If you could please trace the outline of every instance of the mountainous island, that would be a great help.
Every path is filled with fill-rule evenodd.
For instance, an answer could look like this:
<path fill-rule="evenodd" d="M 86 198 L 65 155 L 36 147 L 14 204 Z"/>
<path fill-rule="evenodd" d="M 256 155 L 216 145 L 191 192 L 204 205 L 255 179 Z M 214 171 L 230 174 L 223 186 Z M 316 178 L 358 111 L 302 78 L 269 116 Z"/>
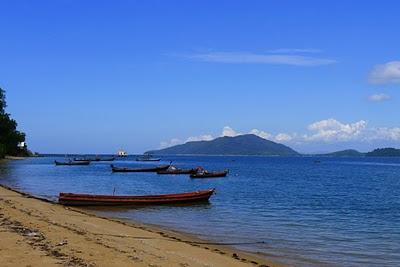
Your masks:
<path fill-rule="evenodd" d="M 158 150 L 149 151 L 145 153 L 161 155 L 169 154 L 184 155 L 254 155 L 277 156 L 296 156 L 300 155 L 299 153 L 287 146 L 271 141 L 262 138 L 252 134 L 246 134 L 233 137 L 220 137 L 210 141 L 195 141 Z"/>
<path fill-rule="evenodd" d="M 363 153 L 353 149 L 346 149 L 348 150 L 343 150 L 330 153 L 322 154 L 318 154 L 318 156 L 338 157 L 360 157 L 365 156 L 365 153 Z"/>
<path fill-rule="evenodd" d="M 246 134 L 233 137 L 220 137 L 210 141 L 194 141 L 158 150 L 147 151 L 146 154 L 169 155 L 249 155 L 272 156 L 303 156 L 300 153 L 285 145 L 268 140 L 252 134 Z M 400 157 L 400 149 L 390 148 L 380 148 L 367 153 L 363 153 L 353 149 L 342 150 L 330 153 L 313 155 L 313 156 L 336 157 Z"/>
<path fill-rule="evenodd" d="M 390 148 L 379 148 L 372 151 L 365 153 L 363 153 L 353 149 L 344 150 L 325 154 L 320 154 L 317 156 L 321 156 L 342 157 L 400 157 L 400 149 Z"/>

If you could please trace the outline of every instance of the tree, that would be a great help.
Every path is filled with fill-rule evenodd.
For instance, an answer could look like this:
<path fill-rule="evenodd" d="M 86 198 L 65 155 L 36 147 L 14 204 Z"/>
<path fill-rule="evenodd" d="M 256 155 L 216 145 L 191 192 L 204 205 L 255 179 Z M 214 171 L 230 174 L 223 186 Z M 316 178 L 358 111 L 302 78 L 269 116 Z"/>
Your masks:
<path fill-rule="evenodd" d="M 0 159 L 6 155 L 10 155 L 17 156 L 19 155 L 24 156 L 28 154 L 27 148 L 19 148 L 18 146 L 21 142 L 25 142 L 25 134 L 17 130 L 17 122 L 10 117 L 10 114 L 6 113 L 5 109 L 7 106 L 6 102 L 5 91 L 0 88 Z"/>

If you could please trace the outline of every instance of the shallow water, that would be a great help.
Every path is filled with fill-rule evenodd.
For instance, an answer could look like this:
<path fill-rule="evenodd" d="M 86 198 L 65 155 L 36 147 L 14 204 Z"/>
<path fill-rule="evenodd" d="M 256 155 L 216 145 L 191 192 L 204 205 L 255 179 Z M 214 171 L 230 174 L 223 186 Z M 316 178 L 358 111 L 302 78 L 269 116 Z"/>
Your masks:
<path fill-rule="evenodd" d="M 103 209 L 95 211 L 105 215 L 164 226 L 218 242 L 243 243 L 234 246 L 295 266 L 400 266 L 400 158 L 326 158 L 304 157 L 265 157 L 171 156 L 158 163 L 137 163 L 131 158 L 114 161 L 114 165 L 147 166 L 166 163 L 170 160 L 179 167 L 195 167 L 200 165 L 212 170 L 231 169 L 228 178 L 190 180 L 186 175 L 174 176 L 149 173 L 110 173 L 110 162 L 95 162 L 88 166 L 54 166 L 52 157 L 34 158 L 21 161 L 11 161 L 0 164 L 0 183 L 39 196 L 55 200 L 59 192 L 80 192 L 102 194 L 112 194 L 115 188 L 116 194 L 153 194 L 189 191 L 211 188 L 217 188 L 217 194 L 213 196 L 208 204 L 114 209 Z M 313 163 L 318 159 L 322 163 Z"/>

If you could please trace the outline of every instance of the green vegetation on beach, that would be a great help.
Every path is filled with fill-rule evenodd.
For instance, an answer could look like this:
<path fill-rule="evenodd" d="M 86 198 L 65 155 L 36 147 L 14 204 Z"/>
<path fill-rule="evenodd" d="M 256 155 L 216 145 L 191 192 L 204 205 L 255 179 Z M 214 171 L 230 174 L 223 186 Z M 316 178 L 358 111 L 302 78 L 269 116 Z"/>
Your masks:
<path fill-rule="evenodd" d="M 4 158 L 6 155 L 15 156 L 27 156 L 29 153 L 25 145 L 24 146 L 25 138 L 25 134 L 17 130 L 17 122 L 9 116 L 11 114 L 6 113 L 5 109 L 7 106 L 6 102 L 5 91 L 0 88 L 0 158 Z"/>

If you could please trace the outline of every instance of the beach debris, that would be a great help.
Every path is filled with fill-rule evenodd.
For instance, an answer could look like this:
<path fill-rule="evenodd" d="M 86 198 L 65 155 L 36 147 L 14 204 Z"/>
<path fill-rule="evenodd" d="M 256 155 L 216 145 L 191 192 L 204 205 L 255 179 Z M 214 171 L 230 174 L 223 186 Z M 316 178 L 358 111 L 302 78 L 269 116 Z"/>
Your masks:
<path fill-rule="evenodd" d="M 56 245 L 58 246 L 63 246 L 69 243 L 68 242 L 67 240 L 63 240 Z"/>
<path fill-rule="evenodd" d="M 132 255 L 127 257 L 136 262 L 142 262 L 144 261 L 139 258 L 139 257 Z"/>
<path fill-rule="evenodd" d="M 35 232 L 29 232 L 25 234 L 27 237 L 35 237 L 39 236 L 39 233 Z M 28 228 L 27 230 L 29 231 Z"/>

